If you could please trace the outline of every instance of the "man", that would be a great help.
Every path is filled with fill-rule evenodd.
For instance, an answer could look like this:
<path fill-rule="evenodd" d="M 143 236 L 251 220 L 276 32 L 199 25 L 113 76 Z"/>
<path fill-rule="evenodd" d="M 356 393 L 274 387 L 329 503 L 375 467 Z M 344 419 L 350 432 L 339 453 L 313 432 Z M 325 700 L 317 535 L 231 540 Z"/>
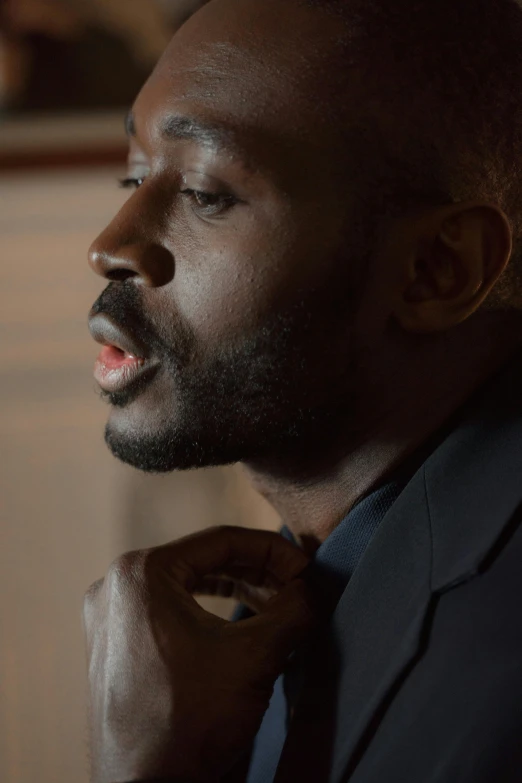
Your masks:
<path fill-rule="evenodd" d="M 180 29 L 136 101 L 128 122 L 130 153 L 126 185 L 137 189 L 90 250 L 91 266 L 110 281 L 91 313 L 91 332 L 103 346 L 94 373 L 111 407 L 106 442 L 117 457 L 145 471 L 166 471 L 242 461 L 255 486 L 281 514 L 284 535 L 229 529 L 214 530 L 155 549 L 123 555 L 87 594 L 85 614 L 90 668 L 93 779 L 96 783 L 145 779 L 416 783 L 495 783 L 522 780 L 522 622 L 521 615 L 522 387 L 520 310 L 522 10 L 513 0 L 450 1 L 372 0 L 213 0 Z M 207 590 L 242 594 L 249 606 L 230 624 L 201 611 L 190 594 Z"/>

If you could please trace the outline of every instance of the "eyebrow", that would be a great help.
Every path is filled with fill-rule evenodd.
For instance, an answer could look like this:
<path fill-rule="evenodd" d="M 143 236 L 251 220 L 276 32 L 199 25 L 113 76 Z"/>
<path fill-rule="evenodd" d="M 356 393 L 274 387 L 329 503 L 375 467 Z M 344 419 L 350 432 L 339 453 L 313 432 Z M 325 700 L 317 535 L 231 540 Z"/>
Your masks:
<path fill-rule="evenodd" d="M 202 145 L 217 148 L 237 148 L 234 135 L 229 128 L 221 124 L 202 121 L 191 117 L 177 115 L 173 115 L 166 118 L 162 124 L 161 131 L 164 138 L 168 140 L 187 140 L 195 142 Z"/>
<path fill-rule="evenodd" d="M 238 145 L 234 134 L 226 125 L 203 121 L 195 118 L 182 115 L 170 115 L 162 122 L 160 130 L 162 137 L 168 140 L 188 140 L 208 147 L 228 149 L 238 149 Z M 125 121 L 126 134 L 130 137 L 136 137 L 136 126 L 133 112 L 131 110 L 127 115 Z"/>

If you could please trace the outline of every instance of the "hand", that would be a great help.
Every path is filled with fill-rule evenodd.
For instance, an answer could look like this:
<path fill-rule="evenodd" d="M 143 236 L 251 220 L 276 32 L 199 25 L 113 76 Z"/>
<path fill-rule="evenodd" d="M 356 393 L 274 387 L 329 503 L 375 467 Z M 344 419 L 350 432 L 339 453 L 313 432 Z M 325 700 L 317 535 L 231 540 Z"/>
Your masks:
<path fill-rule="evenodd" d="M 269 702 L 273 686 L 293 649 L 301 642 L 313 623 L 312 600 L 304 581 L 298 578 L 309 562 L 303 552 L 276 533 L 221 526 L 157 548 L 127 553 L 114 561 L 105 578 L 93 584 L 85 595 L 84 616 L 89 673 L 92 782 L 109 783 L 170 776 L 193 781 L 216 781 L 231 768 L 254 739 Z M 193 597 L 197 592 L 243 596 L 258 612 L 255 616 L 232 624 L 203 610 Z"/>

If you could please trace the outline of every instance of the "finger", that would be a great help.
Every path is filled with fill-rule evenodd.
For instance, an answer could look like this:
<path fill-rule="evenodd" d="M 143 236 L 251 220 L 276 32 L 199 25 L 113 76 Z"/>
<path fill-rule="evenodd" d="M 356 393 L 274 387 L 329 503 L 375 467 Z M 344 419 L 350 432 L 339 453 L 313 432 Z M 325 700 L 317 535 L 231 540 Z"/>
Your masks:
<path fill-rule="evenodd" d="M 209 595 L 235 599 L 246 605 L 255 612 L 260 612 L 266 604 L 275 594 L 275 590 L 264 587 L 256 587 L 244 582 L 234 580 L 223 577 L 208 576 L 201 579 L 195 587 L 193 591 L 193 595 Z"/>
<path fill-rule="evenodd" d="M 226 574 L 228 566 L 236 567 L 238 563 L 258 573 L 257 579 L 260 584 L 264 581 L 264 574 L 269 573 L 281 583 L 286 584 L 296 577 L 307 565 L 309 561 L 307 557 L 299 548 L 276 533 L 229 526 L 222 526 L 200 532 L 155 549 L 153 557 L 158 558 L 167 566 L 175 579 L 186 589 L 190 591 L 199 578 L 208 575 L 218 569 Z"/>
<path fill-rule="evenodd" d="M 212 572 L 212 576 L 225 576 L 235 581 L 244 582 L 252 586 L 259 587 L 266 587 L 276 591 L 283 586 L 283 582 L 267 570 L 263 571 L 248 566 L 244 564 L 233 561 L 226 564 L 226 572 L 219 568 Z"/>
<path fill-rule="evenodd" d="M 88 632 L 92 626 L 92 622 L 96 607 L 98 597 L 104 583 L 104 579 L 102 578 L 90 585 L 84 595 L 83 604 L 83 621 L 86 632 Z"/>
<path fill-rule="evenodd" d="M 262 607 L 260 613 L 254 617 L 239 621 L 237 625 L 249 625 L 252 629 L 256 628 L 266 640 L 272 640 L 267 648 L 273 652 L 275 664 L 283 663 L 290 654 L 306 637 L 315 626 L 319 618 L 318 604 L 306 580 L 297 578 L 285 586 Z"/>

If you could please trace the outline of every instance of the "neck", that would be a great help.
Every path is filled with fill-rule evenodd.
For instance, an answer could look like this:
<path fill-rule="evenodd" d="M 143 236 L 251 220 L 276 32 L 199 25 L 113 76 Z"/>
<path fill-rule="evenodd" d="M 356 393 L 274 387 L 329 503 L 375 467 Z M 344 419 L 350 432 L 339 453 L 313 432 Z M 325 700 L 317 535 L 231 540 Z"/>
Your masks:
<path fill-rule="evenodd" d="M 399 353 L 388 350 L 372 354 L 371 367 L 366 368 L 360 364 L 353 384 L 357 391 L 352 397 L 351 424 L 339 423 L 340 436 L 330 443 L 300 444 L 299 453 L 256 461 L 244 465 L 254 488 L 268 500 L 305 549 L 311 553 L 325 540 L 356 503 L 368 493 L 445 425 L 471 395 L 522 346 L 519 321 L 507 325 L 485 315 L 478 324 L 459 326 L 451 341 L 443 338 L 420 338 L 417 344 Z"/>

